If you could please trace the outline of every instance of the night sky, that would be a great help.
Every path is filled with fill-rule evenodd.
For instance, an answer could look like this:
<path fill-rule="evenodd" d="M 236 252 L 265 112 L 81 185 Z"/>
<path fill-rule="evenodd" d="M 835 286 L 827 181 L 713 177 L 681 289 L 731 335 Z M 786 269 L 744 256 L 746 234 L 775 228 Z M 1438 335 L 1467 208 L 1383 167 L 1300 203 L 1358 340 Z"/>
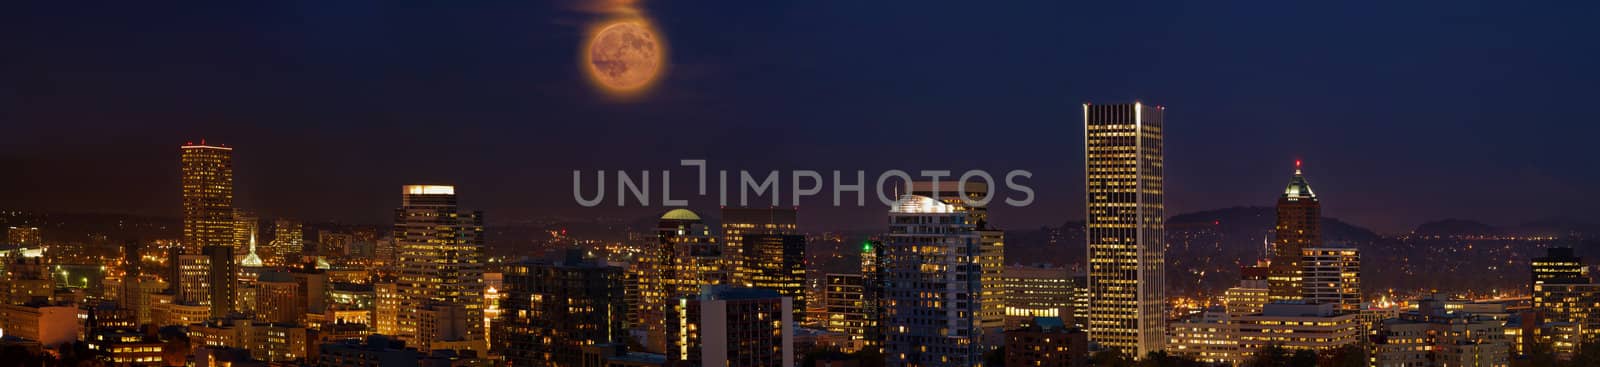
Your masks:
<path fill-rule="evenodd" d="M 636 218 L 662 209 L 581 209 L 571 197 L 571 169 L 673 169 L 681 158 L 708 158 L 712 169 L 795 170 L 970 169 L 1031 170 L 1038 201 L 1029 208 L 994 208 L 993 222 L 1008 229 L 1050 225 L 1083 218 L 1081 103 L 1142 101 L 1167 106 L 1167 214 L 1243 205 L 1271 205 L 1300 157 L 1326 214 L 1392 234 L 1436 218 L 1471 218 L 1499 225 L 1556 217 L 1600 222 L 1594 112 L 1600 81 L 1600 4 L 1592 2 L 1419 1 L 1299 2 L 1100 2 L 698 1 L 640 3 L 668 45 L 668 73 L 644 98 L 620 103 L 595 91 L 580 71 L 578 56 L 587 27 L 609 15 L 593 4 L 555 0 L 457 3 L 352 1 L 208 2 L 189 4 L 38 2 L 0 7 L 0 201 L 3 209 L 178 215 L 178 145 L 201 139 L 236 147 L 237 205 L 274 217 L 386 224 L 404 183 L 455 183 L 465 206 L 485 210 L 492 224 L 539 216 Z M 802 205 L 802 226 L 808 230 L 884 228 L 882 207 L 839 209 Z M 714 198 L 690 198 L 697 208 L 714 208 Z M 694 185 L 683 176 L 674 188 Z"/>

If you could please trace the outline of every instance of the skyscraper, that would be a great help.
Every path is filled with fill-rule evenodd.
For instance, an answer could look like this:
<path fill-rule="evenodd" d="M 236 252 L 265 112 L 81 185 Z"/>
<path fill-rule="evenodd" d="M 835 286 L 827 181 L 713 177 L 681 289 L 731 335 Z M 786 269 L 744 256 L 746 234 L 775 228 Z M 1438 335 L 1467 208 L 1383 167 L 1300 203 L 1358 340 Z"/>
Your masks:
<path fill-rule="evenodd" d="M 981 278 L 982 274 L 980 236 L 966 209 L 925 196 L 904 194 L 894 205 L 889 214 L 890 230 L 884 236 L 882 264 L 884 280 L 885 334 L 885 354 L 890 366 L 981 366 L 986 348 L 984 344 L 982 322 L 979 315 L 983 304 Z"/>
<path fill-rule="evenodd" d="M 1270 268 L 1269 282 L 1270 296 L 1272 300 L 1298 300 L 1304 297 L 1303 285 L 1304 281 L 1303 249 L 1320 246 L 1320 203 L 1302 174 L 1300 161 L 1297 160 L 1294 174 L 1284 192 L 1278 200 L 1274 253 Z"/>
<path fill-rule="evenodd" d="M 566 257 L 558 261 L 521 262 L 506 266 L 503 289 L 506 297 L 502 301 L 503 317 L 494 324 L 495 334 L 492 340 L 510 366 L 581 366 L 582 346 L 619 342 L 628 337 L 624 328 L 623 269 L 603 264 L 594 259 L 585 259 L 578 250 L 569 250 Z"/>
<path fill-rule="evenodd" d="M 236 307 L 236 297 L 238 278 L 238 265 L 235 261 L 232 245 L 210 245 L 202 247 L 203 254 L 207 259 L 209 267 L 207 271 L 208 295 L 209 304 L 211 308 L 211 318 L 222 318 L 233 312 Z"/>
<path fill-rule="evenodd" d="M 806 241 L 804 236 L 792 234 L 744 234 L 739 246 L 747 261 L 740 268 L 745 274 L 745 281 L 753 288 L 773 290 L 782 296 L 792 298 L 795 313 L 794 320 L 803 320 L 807 304 L 804 284 L 806 279 L 805 258 Z"/>
<path fill-rule="evenodd" d="M 1004 232 L 989 224 L 986 205 L 972 205 L 990 196 L 988 184 L 971 180 L 964 185 L 959 181 L 912 182 L 912 194 L 934 198 L 947 204 L 957 206 L 968 213 L 967 220 L 971 222 L 980 238 L 979 262 L 981 266 L 980 277 L 982 308 L 979 313 L 980 325 L 986 330 L 984 343 L 991 348 L 1003 345 L 1007 299 L 1006 286 L 1002 274 L 1005 262 L 1004 255 Z"/>
<path fill-rule="evenodd" d="M 701 286 L 726 284 L 733 273 L 726 262 L 724 244 L 719 243 L 697 213 L 686 209 L 673 209 L 662 215 L 657 225 L 654 243 L 649 244 L 630 266 L 631 275 L 634 279 L 629 295 L 632 320 L 645 329 L 649 339 L 645 346 L 648 350 L 661 352 L 666 347 L 665 310 L 670 300 L 679 296 L 699 294 Z"/>
<path fill-rule="evenodd" d="M 792 208 L 725 208 L 721 210 L 721 229 L 723 233 L 723 243 L 730 247 L 731 252 L 727 256 L 733 271 L 731 283 L 748 287 L 754 286 L 752 278 L 756 270 L 747 266 L 749 264 L 776 260 L 757 258 L 747 259 L 742 244 L 744 244 L 743 236 L 749 234 L 797 234 L 797 210 Z"/>
<path fill-rule="evenodd" d="M 1162 350 L 1165 339 L 1165 295 L 1164 254 L 1165 250 L 1164 179 L 1164 107 L 1134 103 L 1130 104 L 1084 105 L 1086 162 L 1086 200 L 1087 276 L 1090 300 L 1087 324 L 1091 341 L 1136 356 Z"/>
<path fill-rule="evenodd" d="M 183 213 L 181 246 L 186 254 L 199 254 L 201 247 L 211 245 L 233 245 L 234 225 L 232 148 L 208 145 L 203 141 L 199 144 L 188 143 L 180 147 L 181 176 Z"/>
<path fill-rule="evenodd" d="M 394 240 L 398 247 L 398 292 L 403 299 L 398 317 L 398 338 L 425 351 L 437 349 L 466 349 L 483 350 L 485 337 L 483 318 L 484 266 L 483 220 L 481 212 L 463 212 L 458 209 L 454 187 L 439 185 L 405 185 L 402 191 L 402 206 L 395 211 Z"/>

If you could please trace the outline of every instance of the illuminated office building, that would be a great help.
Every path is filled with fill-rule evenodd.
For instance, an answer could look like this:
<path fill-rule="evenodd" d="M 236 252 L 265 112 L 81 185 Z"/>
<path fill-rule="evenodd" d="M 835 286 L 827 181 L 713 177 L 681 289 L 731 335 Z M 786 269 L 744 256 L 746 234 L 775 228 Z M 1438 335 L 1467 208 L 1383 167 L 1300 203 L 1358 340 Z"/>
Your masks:
<path fill-rule="evenodd" d="M 254 320 L 271 323 L 302 324 L 308 312 L 308 301 L 303 287 L 293 276 L 284 272 L 273 271 L 262 273 L 255 285 L 254 314 Z"/>
<path fill-rule="evenodd" d="M 624 321 L 626 306 L 623 301 L 623 269 L 584 258 L 581 251 L 570 250 L 562 260 L 513 263 L 505 266 L 502 306 L 503 315 L 495 324 L 493 340 L 494 349 L 504 357 L 509 366 L 582 366 L 583 346 L 619 342 L 628 339 Z"/>
<path fill-rule="evenodd" d="M 739 247 L 749 261 L 739 268 L 746 271 L 745 280 L 749 287 L 772 290 L 792 299 L 795 320 L 803 320 L 807 302 L 804 283 L 806 279 L 805 256 L 806 241 L 804 236 L 791 234 L 747 234 L 741 235 L 743 243 Z"/>
<path fill-rule="evenodd" d="M 1547 249 L 1545 256 L 1532 259 L 1531 263 L 1532 273 L 1531 278 L 1534 285 L 1545 283 L 1588 283 L 1592 281 L 1588 273 L 1588 269 L 1583 263 L 1582 258 L 1575 255 L 1573 249 L 1569 247 L 1553 247 Z"/>
<path fill-rule="evenodd" d="M 232 161 L 233 149 L 228 147 L 208 145 L 203 141 L 199 144 L 186 144 L 180 147 L 182 203 L 183 212 L 181 245 L 185 254 L 198 254 L 202 246 L 219 245 L 233 245 L 234 228 L 233 191 L 234 182 Z"/>
<path fill-rule="evenodd" d="M 745 243 L 743 237 L 748 234 L 764 234 L 787 235 L 797 234 L 797 210 L 792 208 L 721 208 L 721 229 L 723 236 L 723 243 L 730 247 L 727 257 L 733 272 L 731 276 L 732 284 L 753 287 L 754 279 L 760 271 L 747 265 L 755 265 L 762 261 L 772 261 L 777 259 L 756 257 L 747 259 L 742 244 Z"/>
<path fill-rule="evenodd" d="M 1269 345 L 1278 345 L 1286 349 L 1324 351 L 1356 344 L 1360 337 L 1361 322 L 1357 314 L 1339 312 L 1334 304 L 1320 304 L 1295 301 L 1281 301 L 1267 304 L 1259 314 L 1239 316 L 1234 318 L 1237 328 L 1242 357 L 1247 359 L 1257 351 Z"/>
<path fill-rule="evenodd" d="M 869 303 L 867 293 L 867 277 L 855 274 L 826 274 L 822 301 L 824 310 L 822 325 L 828 331 L 844 334 L 847 340 L 841 345 L 844 352 L 855 352 L 876 344 L 869 333 L 876 330 L 877 316 Z"/>
<path fill-rule="evenodd" d="M 1269 285 L 1271 300 L 1298 301 L 1304 297 L 1304 278 L 1303 249 L 1320 246 L 1320 202 L 1311 189 L 1300 168 L 1300 162 L 1296 161 L 1295 173 L 1277 203 L 1277 220 L 1274 233 L 1276 239 L 1270 268 Z"/>
<path fill-rule="evenodd" d="M 304 246 L 304 236 L 303 225 L 298 221 L 280 218 L 274 221 L 274 237 L 270 244 L 264 260 L 267 266 L 291 266 L 299 263 Z"/>
<path fill-rule="evenodd" d="M 878 259 L 883 267 L 885 323 L 885 355 L 890 365 L 941 366 L 982 366 L 982 354 L 987 351 L 980 315 L 983 300 L 981 294 L 981 237 L 965 208 L 920 195 L 903 195 L 889 212 L 890 231 L 883 235 L 883 257 Z"/>
<path fill-rule="evenodd" d="M 1359 250 L 1352 248 L 1303 248 L 1303 293 L 1305 301 L 1336 304 L 1338 312 L 1359 313 L 1361 309 L 1360 256 Z"/>
<path fill-rule="evenodd" d="M 1228 288 L 1224 293 L 1224 305 L 1227 314 L 1234 316 L 1239 316 L 1260 313 L 1264 307 L 1269 301 L 1269 295 L 1270 291 L 1266 288 L 1259 288 L 1243 286 Z"/>
<path fill-rule="evenodd" d="M 19 227 L 13 226 L 7 228 L 7 240 L 5 244 L 16 245 L 22 247 L 37 247 L 42 245 L 42 237 L 40 229 L 36 227 Z"/>
<path fill-rule="evenodd" d="M 205 306 L 208 310 L 211 303 L 211 258 L 198 252 L 191 254 L 177 254 L 174 248 L 169 266 L 173 267 L 172 272 L 175 276 L 176 282 L 174 302 L 179 304 L 191 306 Z"/>
<path fill-rule="evenodd" d="M 4 282 L 0 282 L 0 293 L 4 293 L 4 304 L 49 303 L 54 296 L 54 281 L 50 275 L 42 257 L 11 256 L 13 257 L 0 257 L 0 260 L 6 261 Z"/>
<path fill-rule="evenodd" d="M 438 349 L 461 349 L 486 350 L 483 318 L 484 266 L 483 218 L 481 212 L 463 212 L 458 209 L 454 186 L 430 185 L 405 185 L 402 191 L 402 206 L 395 211 L 393 236 L 398 248 L 398 292 L 404 300 L 400 305 L 397 337 L 423 351 Z"/>
<path fill-rule="evenodd" d="M 1019 327 L 1027 322 L 1039 317 L 1062 319 L 1070 327 L 1073 323 L 1073 310 L 1076 293 L 1072 276 L 1068 269 L 1063 267 L 1025 266 L 1006 266 L 1003 273 L 1006 290 L 1006 322 L 1008 330 Z"/>
<path fill-rule="evenodd" d="M 1129 355 L 1140 356 L 1163 349 L 1166 330 L 1165 266 L 1164 151 L 1164 107 L 1135 103 L 1130 104 L 1084 105 L 1086 161 L 1086 199 L 1087 277 L 1090 299 L 1087 326 L 1090 340 L 1105 347 L 1118 349 Z"/>
<path fill-rule="evenodd" d="M 1243 362 L 1238 339 L 1238 326 L 1232 322 L 1230 313 L 1220 309 L 1208 309 L 1199 314 L 1176 320 L 1169 325 L 1169 340 L 1166 347 L 1169 354 L 1192 358 L 1200 362 L 1227 365 L 1236 365 Z"/>
<path fill-rule="evenodd" d="M 375 301 L 374 312 L 375 333 L 383 335 L 398 335 L 399 329 L 399 321 L 400 305 L 405 299 L 399 294 L 397 284 L 392 281 L 380 281 L 373 284 Z"/>

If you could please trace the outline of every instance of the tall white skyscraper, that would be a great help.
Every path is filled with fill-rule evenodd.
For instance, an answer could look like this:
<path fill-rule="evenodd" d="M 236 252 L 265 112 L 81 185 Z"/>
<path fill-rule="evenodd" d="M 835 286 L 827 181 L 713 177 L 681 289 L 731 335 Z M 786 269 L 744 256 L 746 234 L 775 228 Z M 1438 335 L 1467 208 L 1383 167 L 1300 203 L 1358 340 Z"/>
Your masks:
<path fill-rule="evenodd" d="M 1164 188 L 1163 107 L 1134 102 L 1130 104 L 1084 105 L 1086 201 L 1087 277 L 1090 299 L 1087 327 L 1091 339 L 1105 347 L 1116 348 L 1137 357 L 1163 349 L 1165 339 L 1164 210 Z"/>
<path fill-rule="evenodd" d="M 483 319 L 484 267 L 483 219 L 480 212 L 458 211 L 454 186 L 430 185 L 405 185 L 403 189 L 402 207 L 395 211 L 394 238 L 397 247 L 398 269 L 397 290 L 401 299 L 396 336 L 423 351 L 439 349 L 470 349 L 482 351 L 487 347 Z"/>

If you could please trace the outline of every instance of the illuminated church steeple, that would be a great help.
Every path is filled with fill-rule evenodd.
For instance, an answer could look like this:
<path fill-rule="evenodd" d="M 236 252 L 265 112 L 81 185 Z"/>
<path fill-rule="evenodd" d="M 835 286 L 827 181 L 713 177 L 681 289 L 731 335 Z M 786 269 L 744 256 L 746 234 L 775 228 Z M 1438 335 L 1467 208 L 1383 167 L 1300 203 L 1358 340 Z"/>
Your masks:
<path fill-rule="evenodd" d="M 256 228 L 252 227 L 251 230 L 249 244 L 249 252 L 247 256 L 240 261 L 240 265 L 246 267 L 260 267 L 264 266 L 262 259 L 256 254 L 257 244 L 257 233 Z"/>

